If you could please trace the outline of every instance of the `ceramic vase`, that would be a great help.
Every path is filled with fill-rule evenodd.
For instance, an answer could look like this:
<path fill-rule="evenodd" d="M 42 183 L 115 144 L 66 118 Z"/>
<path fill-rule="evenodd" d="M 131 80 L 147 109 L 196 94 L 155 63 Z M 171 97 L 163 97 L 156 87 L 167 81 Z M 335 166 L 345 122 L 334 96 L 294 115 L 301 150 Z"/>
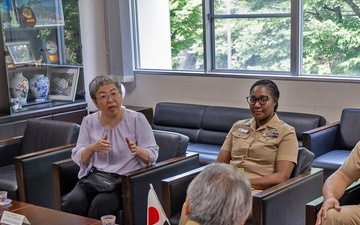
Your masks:
<path fill-rule="evenodd" d="M 35 98 L 35 101 L 46 101 L 49 91 L 49 81 L 48 77 L 47 77 L 42 74 L 35 74 L 30 80 L 30 90 L 32 94 Z"/>
<path fill-rule="evenodd" d="M 24 75 L 20 72 L 16 72 L 13 77 L 10 81 L 10 86 L 11 98 L 19 98 L 19 104 L 23 105 L 27 103 L 27 99 L 29 90 L 29 83 L 27 78 L 23 76 Z"/>

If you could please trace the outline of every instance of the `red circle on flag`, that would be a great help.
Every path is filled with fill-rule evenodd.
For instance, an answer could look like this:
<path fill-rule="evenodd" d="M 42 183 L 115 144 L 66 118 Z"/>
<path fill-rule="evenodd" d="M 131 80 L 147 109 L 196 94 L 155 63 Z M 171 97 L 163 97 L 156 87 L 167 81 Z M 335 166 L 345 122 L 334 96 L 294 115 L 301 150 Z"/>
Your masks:
<path fill-rule="evenodd" d="M 148 213 L 149 217 L 148 225 L 153 225 L 157 223 L 158 221 L 159 223 L 160 218 L 159 211 L 154 207 L 150 206 L 148 209 Z"/>

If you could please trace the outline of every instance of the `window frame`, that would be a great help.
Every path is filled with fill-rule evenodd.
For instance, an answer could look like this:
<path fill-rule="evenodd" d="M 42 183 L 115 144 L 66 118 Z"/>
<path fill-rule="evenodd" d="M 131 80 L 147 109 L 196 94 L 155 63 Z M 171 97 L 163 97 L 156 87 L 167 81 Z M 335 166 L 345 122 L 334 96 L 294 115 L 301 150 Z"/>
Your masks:
<path fill-rule="evenodd" d="M 360 76 L 356 77 L 343 75 L 339 76 L 330 75 L 302 74 L 302 38 L 303 0 L 291 0 L 291 11 L 290 16 L 291 20 L 290 41 L 290 72 L 274 71 L 261 71 L 221 69 L 215 69 L 215 55 L 214 51 L 215 47 L 214 28 L 213 16 L 219 18 L 224 16 L 214 16 L 213 1 L 215 0 L 202 0 L 203 22 L 203 34 L 204 70 L 177 70 L 143 69 L 139 68 L 139 54 L 138 37 L 137 32 L 138 28 L 136 24 L 136 9 L 137 1 L 133 1 L 130 7 L 132 18 L 127 22 L 131 24 L 132 32 L 129 38 L 133 38 L 131 42 L 133 45 L 134 56 L 133 67 L 133 73 L 139 74 L 160 75 L 169 75 L 169 74 L 185 76 L 225 77 L 247 78 L 262 78 L 265 76 L 270 79 L 291 80 L 325 81 L 336 82 L 343 82 L 360 83 Z M 268 17 L 272 17 L 275 15 L 267 14 Z M 255 18 L 256 14 L 250 16 Z M 260 14 L 263 18 L 265 14 Z"/>
<path fill-rule="evenodd" d="M 209 11 L 203 11 L 205 15 L 206 21 L 210 23 L 210 37 L 211 46 L 208 51 L 211 53 L 209 57 L 211 57 L 211 69 L 207 72 L 232 73 L 239 73 L 240 75 L 251 74 L 258 75 L 256 74 L 277 75 L 299 76 L 299 71 L 294 69 L 299 67 L 292 64 L 296 63 L 296 59 L 292 53 L 295 45 L 298 45 L 300 39 L 294 42 L 292 37 L 298 37 L 293 35 L 293 29 L 290 30 L 290 68 L 289 72 L 283 71 L 278 71 L 256 70 L 246 70 L 224 69 L 215 69 L 216 62 L 215 51 L 215 24 L 214 19 L 246 18 L 280 18 L 282 17 L 291 19 L 291 27 L 295 26 L 294 22 L 296 22 L 297 18 L 294 18 L 294 11 L 296 11 L 293 6 L 293 4 L 300 1 L 295 0 L 291 0 L 291 13 L 282 13 L 274 14 L 276 13 L 260 14 L 242 14 L 220 15 L 215 15 L 214 2 L 214 0 L 209 1 Z M 203 4 L 206 4 L 207 0 L 203 0 Z M 298 47 L 296 51 L 299 51 Z M 204 52 L 207 50 L 205 48 Z"/>

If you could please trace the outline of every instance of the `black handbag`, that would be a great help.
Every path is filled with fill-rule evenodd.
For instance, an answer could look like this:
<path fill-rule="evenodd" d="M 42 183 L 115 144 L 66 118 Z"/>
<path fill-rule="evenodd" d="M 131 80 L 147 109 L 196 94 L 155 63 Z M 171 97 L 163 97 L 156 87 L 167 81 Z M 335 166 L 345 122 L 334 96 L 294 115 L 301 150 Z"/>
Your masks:
<path fill-rule="evenodd" d="M 121 184 L 121 176 L 115 173 L 112 173 L 100 171 L 93 167 L 87 176 L 80 179 L 79 182 L 85 191 L 90 192 L 111 192 L 119 188 Z"/>

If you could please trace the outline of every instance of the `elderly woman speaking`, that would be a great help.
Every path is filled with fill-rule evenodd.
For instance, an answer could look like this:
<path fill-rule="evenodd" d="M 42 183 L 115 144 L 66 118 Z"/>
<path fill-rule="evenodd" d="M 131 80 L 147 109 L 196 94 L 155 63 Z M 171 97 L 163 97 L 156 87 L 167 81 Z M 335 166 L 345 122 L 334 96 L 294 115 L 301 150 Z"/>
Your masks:
<path fill-rule="evenodd" d="M 99 75 L 92 80 L 89 85 L 90 95 L 95 106 L 100 110 L 83 118 L 79 136 L 76 146 L 72 151 L 72 158 L 75 163 L 79 165 L 80 169 L 78 176 L 80 180 L 62 205 L 61 209 L 67 212 L 98 219 L 102 216 L 110 214 L 114 215 L 122 206 L 121 194 L 120 175 L 146 166 L 155 163 L 158 156 L 158 152 L 159 148 L 155 141 L 152 129 L 150 125 L 143 114 L 122 107 L 122 93 L 121 84 L 115 76 L 107 75 Z M 105 172 L 115 178 L 118 182 L 114 190 L 110 190 L 97 186 L 89 189 L 90 178 L 101 172 Z"/>

